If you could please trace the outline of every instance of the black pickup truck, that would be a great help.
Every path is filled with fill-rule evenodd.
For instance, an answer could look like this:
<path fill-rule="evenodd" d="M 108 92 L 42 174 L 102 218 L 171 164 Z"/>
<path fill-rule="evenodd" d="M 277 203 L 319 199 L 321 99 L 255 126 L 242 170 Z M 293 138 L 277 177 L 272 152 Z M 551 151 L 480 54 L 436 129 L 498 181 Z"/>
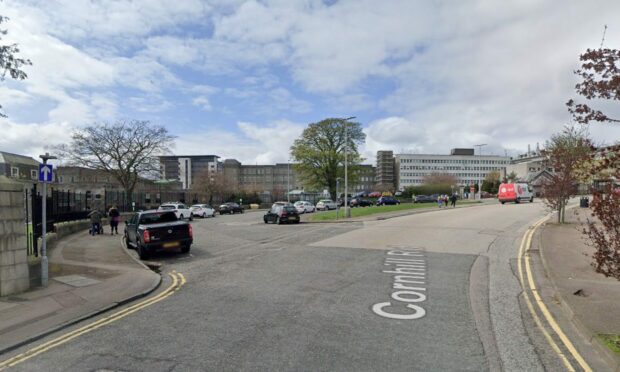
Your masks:
<path fill-rule="evenodd" d="M 193 239 L 192 225 L 184 220 L 179 220 L 173 211 L 168 212 L 164 211 L 146 211 L 135 213 L 131 218 L 126 221 L 125 226 L 124 237 L 127 247 L 136 249 L 141 259 L 147 259 L 150 253 L 161 250 L 180 248 L 181 252 L 185 253 L 189 252 Z"/>

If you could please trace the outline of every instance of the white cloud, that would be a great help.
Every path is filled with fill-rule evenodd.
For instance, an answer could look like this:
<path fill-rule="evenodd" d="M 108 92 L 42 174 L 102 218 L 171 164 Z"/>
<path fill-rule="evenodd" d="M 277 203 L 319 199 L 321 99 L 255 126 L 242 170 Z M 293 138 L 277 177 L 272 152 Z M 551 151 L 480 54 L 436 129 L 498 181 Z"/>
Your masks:
<path fill-rule="evenodd" d="M 37 158 L 39 154 L 45 153 L 45 150 L 50 151 L 48 146 L 70 142 L 71 133 L 75 127 L 68 122 L 40 124 L 35 123 L 21 124 L 14 123 L 7 119 L 0 119 L 0 131 L 3 135 L 0 138 L 0 148 L 4 151 L 31 156 Z"/>
<path fill-rule="evenodd" d="M 198 96 L 192 100 L 192 103 L 196 106 L 200 107 L 202 110 L 207 111 L 211 111 L 212 107 L 209 100 L 206 96 Z"/>

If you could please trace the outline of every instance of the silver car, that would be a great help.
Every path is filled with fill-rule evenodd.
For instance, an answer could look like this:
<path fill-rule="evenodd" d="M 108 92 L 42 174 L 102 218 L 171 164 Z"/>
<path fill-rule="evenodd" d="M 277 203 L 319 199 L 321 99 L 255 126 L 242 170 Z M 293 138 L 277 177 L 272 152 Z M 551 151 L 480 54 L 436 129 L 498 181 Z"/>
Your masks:
<path fill-rule="evenodd" d="M 336 209 L 337 207 L 337 205 L 335 201 L 327 199 L 321 199 L 316 205 L 316 210 L 327 210 Z"/>
<path fill-rule="evenodd" d="M 298 201 L 294 203 L 295 207 L 300 214 L 307 213 L 311 213 L 315 211 L 315 206 L 311 203 L 307 201 Z"/>

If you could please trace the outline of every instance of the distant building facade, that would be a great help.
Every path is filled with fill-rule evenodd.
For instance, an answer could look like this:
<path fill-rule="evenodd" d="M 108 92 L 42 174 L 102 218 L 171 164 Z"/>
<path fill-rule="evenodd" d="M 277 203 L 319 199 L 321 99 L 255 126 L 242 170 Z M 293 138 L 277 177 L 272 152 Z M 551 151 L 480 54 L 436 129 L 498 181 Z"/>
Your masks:
<path fill-rule="evenodd" d="M 161 178 L 165 180 L 178 180 L 181 184 L 183 189 L 190 189 L 194 181 L 205 174 L 221 172 L 223 169 L 223 165 L 219 160 L 220 157 L 216 155 L 190 155 L 184 156 L 181 155 L 177 156 L 159 156 L 160 164 Z"/>
<path fill-rule="evenodd" d="M 30 157 L 6 152 L 0 151 L 0 174 L 13 179 L 23 181 L 38 181 L 38 168 L 40 163 L 36 160 Z"/>
<path fill-rule="evenodd" d="M 377 152 L 376 161 L 376 179 L 375 181 L 376 185 L 388 185 L 394 187 L 397 185 L 397 170 L 395 166 L 395 160 L 394 156 L 393 151 L 382 150 Z"/>
<path fill-rule="evenodd" d="M 476 184 L 485 178 L 491 171 L 497 171 L 502 172 L 510 162 L 510 158 L 505 156 L 487 155 L 474 155 L 474 149 L 453 149 L 450 155 L 428 154 L 399 154 L 395 155 L 395 166 L 397 173 L 397 188 L 402 191 L 405 187 L 423 185 L 425 177 L 435 174 L 446 174 L 454 176 L 457 180 L 459 186 L 468 186 Z"/>

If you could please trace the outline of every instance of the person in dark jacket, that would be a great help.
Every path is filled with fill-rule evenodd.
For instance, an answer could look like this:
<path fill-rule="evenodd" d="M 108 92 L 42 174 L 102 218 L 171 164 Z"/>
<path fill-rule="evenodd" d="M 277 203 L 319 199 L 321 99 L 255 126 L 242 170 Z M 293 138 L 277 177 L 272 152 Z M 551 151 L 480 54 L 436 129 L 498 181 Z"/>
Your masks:
<path fill-rule="evenodd" d="M 451 205 L 454 209 L 455 208 L 457 199 L 457 195 L 456 194 L 452 194 L 451 198 L 450 196 Z"/>
<path fill-rule="evenodd" d="M 116 206 L 112 206 L 109 211 L 108 214 L 111 231 L 111 235 L 113 235 L 115 231 L 117 235 L 118 233 L 118 225 L 120 221 L 120 214 Z"/>
<path fill-rule="evenodd" d="M 101 226 L 101 222 L 102 214 L 98 209 L 94 209 L 87 215 L 90 219 L 91 224 L 91 228 L 90 232 L 93 236 L 98 233 L 102 230 Z"/>

